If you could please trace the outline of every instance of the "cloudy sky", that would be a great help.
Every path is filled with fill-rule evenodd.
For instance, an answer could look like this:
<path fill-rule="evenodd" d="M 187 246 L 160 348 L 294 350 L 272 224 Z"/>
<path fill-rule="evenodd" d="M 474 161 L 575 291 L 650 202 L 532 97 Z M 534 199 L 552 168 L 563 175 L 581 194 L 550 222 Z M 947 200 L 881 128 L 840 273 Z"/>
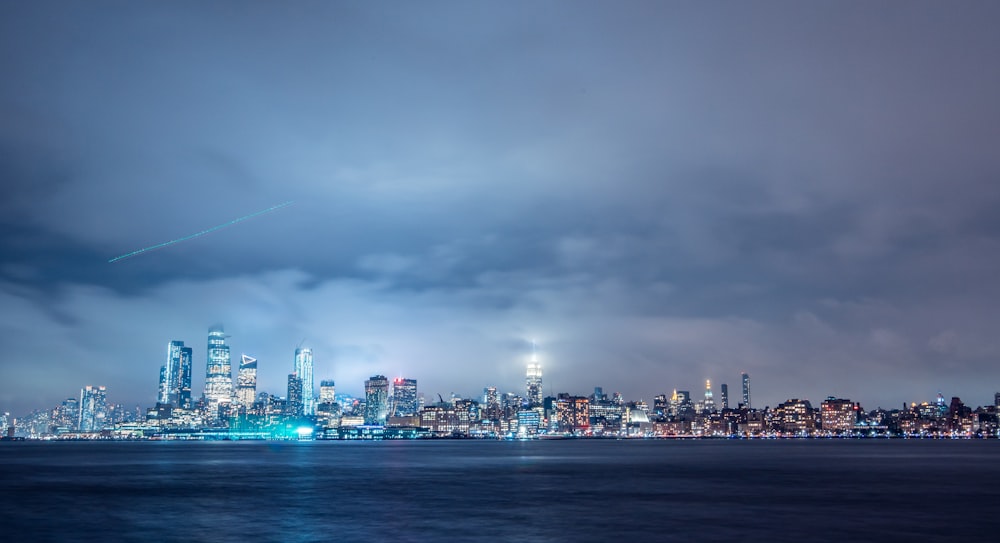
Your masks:
<path fill-rule="evenodd" d="M 573 2 L 213 2 L 6 2 L 0 12 L 0 413 L 50 407 L 88 384 L 106 384 L 110 401 L 151 406 L 169 339 L 195 347 L 195 395 L 203 388 L 207 327 L 223 322 L 234 350 L 260 358 L 260 389 L 281 394 L 299 342 L 314 348 L 317 378 L 335 379 L 342 392 L 359 393 L 372 373 L 417 378 L 424 394 L 476 396 L 487 384 L 523 393 L 524 366 L 536 339 L 547 392 L 589 393 L 596 384 L 636 399 L 727 381 L 735 397 L 741 370 L 751 374 L 755 407 L 792 398 L 850 397 L 869 409 L 956 395 L 975 405 L 989 403 L 1000 386 L 1000 90 L 1000 6 L 994 2 Z M 114 263 L 109 258 L 202 230 L 290 200 L 295 204 L 226 229 Z"/>

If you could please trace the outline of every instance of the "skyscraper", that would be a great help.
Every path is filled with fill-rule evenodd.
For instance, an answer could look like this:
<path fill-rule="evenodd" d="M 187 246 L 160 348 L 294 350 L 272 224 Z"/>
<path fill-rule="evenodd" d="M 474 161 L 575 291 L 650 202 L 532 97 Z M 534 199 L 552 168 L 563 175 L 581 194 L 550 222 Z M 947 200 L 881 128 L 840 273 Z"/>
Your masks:
<path fill-rule="evenodd" d="M 303 413 L 308 416 L 315 415 L 315 402 L 313 372 L 313 357 L 311 349 L 307 348 L 297 348 L 295 351 L 294 364 L 294 370 L 298 377 L 302 383 L 302 391 Z"/>
<path fill-rule="evenodd" d="M 397 417 L 406 417 L 418 415 L 417 395 L 417 379 L 412 379 L 396 378 L 393 382 L 393 409 L 392 416 Z"/>
<path fill-rule="evenodd" d="M 239 405 L 248 409 L 252 407 L 256 396 L 257 370 L 257 359 L 242 353 L 237 377 L 236 400 Z"/>
<path fill-rule="evenodd" d="M 167 348 L 167 354 L 166 363 L 161 367 L 158 399 L 158 403 L 165 404 L 178 405 L 179 401 L 179 388 L 181 369 L 181 350 L 184 346 L 183 341 L 169 341 Z"/>
<path fill-rule="evenodd" d="M 704 401 L 703 408 L 705 412 L 711 412 L 715 411 L 715 405 L 713 397 L 713 393 L 711 387 L 710 380 L 706 380 L 705 398 Z"/>
<path fill-rule="evenodd" d="M 386 377 L 381 375 L 375 375 L 365 381 L 366 403 L 364 413 L 364 424 L 381 425 L 385 425 L 388 409 L 387 403 L 388 395 L 388 381 Z"/>
<path fill-rule="evenodd" d="M 288 375 L 286 414 L 294 416 L 302 416 L 304 411 L 303 396 L 303 391 L 302 380 L 294 373 Z"/>
<path fill-rule="evenodd" d="M 81 390 L 81 399 L 79 405 L 80 418 L 78 426 L 80 432 L 96 432 L 102 430 L 107 417 L 106 392 L 106 387 L 102 386 L 95 387 L 88 385 Z"/>
<path fill-rule="evenodd" d="M 537 355 L 534 349 L 534 345 L 531 359 L 527 366 L 526 379 L 526 384 L 527 400 L 530 406 L 533 407 L 541 405 L 543 396 L 542 387 L 542 369 L 540 364 L 537 360 Z"/>
<path fill-rule="evenodd" d="M 191 409 L 193 405 L 191 397 L 191 392 L 193 369 L 193 349 L 190 347 L 182 347 L 180 350 L 180 360 L 178 382 L 178 406 L 184 409 Z"/>
<path fill-rule="evenodd" d="M 721 395 L 722 409 L 729 409 L 728 392 L 728 385 L 724 383 L 720 385 Z"/>
<path fill-rule="evenodd" d="M 484 401 L 485 409 L 484 418 L 488 420 L 500 420 L 502 412 L 497 389 L 495 386 L 489 386 L 484 389 Z"/>
<path fill-rule="evenodd" d="M 229 347 L 225 342 L 226 337 L 222 325 L 215 325 L 209 329 L 208 341 L 206 375 L 205 390 L 204 394 L 210 418 L 217 418 L 220 403 L 230 403 L 232 395 L 232 372 Z"/>
<path fill-rule="evenodd" d="M 742 380 L 742 403 L 746 409 L 751 409 L 750 398 L 750 380 L 748 375 L 745 371 L 741 374 Z"/>

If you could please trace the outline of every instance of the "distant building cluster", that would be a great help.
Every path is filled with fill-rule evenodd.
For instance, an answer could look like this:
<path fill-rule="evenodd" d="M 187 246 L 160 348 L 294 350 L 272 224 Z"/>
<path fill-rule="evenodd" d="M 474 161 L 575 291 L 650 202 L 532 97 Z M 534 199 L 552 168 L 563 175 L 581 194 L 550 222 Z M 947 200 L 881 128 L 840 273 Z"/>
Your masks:
<path fill-rule="evenodd" d="M 736 406 L 730 405 L 728 384 L 721 384 L 717 402 L 710 379 L 698 400 L 686 389 L 656 396 L 651 406 L 644 401 L 626 401 L 620 393 L 607 394 L 598 386 L 589 397 L 564 393 L 544 397 L 542 366 L 533 350 L 526 367 L 524 395 L 487 386 L 477 398 L 440 397 L 428 403 L 418 390 L 417 379 L 374 375 L 364 382 L 364 398 L 337 393 L 334 380 L 321 380 L 316 394 L 312 349 L 296 347 L 284 396 L 257 391 L 257 358 L 241 354 L 234 384 L 230 350 L 223 327 L 217 324 L 208 330 L 204 388 L 199 399 L 192 399 L 193 350 L 181 341 L 168 341 L 165 362 L 160 368 L 156 404 L 150 408 L 129 410 L 108 401 L 105 386 L 85 386 L 78 397 L 68 398 L 58 406 L 15 419 L 0 412 L 3 439 L 341 439 L 486 438 L 495 439 L 708 437 L 731 438 L 821 437 L 878 437 L 997 438 L 1000 393 L 996 394 L 993 405 L 973 409 L 954 396 L 949 403 L 939 392 L 936 402 L 906 405 L 899 409 L 864 411 L 859 404 L 848 399 L 830 397 L 814 407 L 808 400 L 790 399 L 774 407 L 754 408 L 751 403 L 750 375 L 741 373 L 742 394 Z"/>

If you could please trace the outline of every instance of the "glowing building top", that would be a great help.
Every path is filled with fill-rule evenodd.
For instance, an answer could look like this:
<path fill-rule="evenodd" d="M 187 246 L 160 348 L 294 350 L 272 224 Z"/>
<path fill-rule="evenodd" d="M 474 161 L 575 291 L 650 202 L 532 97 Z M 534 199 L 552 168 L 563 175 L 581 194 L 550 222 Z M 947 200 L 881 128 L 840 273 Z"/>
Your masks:
<path fill-rule="evenodd" d="M 537 354 L 535 351 L 535 346 L 533 341 L 533 350 L 531 358 L 527 366 L 526 379 L 527 402 L 532 406 L 542 405 L 542 371 L 540 363 L 537 360 Z"/>

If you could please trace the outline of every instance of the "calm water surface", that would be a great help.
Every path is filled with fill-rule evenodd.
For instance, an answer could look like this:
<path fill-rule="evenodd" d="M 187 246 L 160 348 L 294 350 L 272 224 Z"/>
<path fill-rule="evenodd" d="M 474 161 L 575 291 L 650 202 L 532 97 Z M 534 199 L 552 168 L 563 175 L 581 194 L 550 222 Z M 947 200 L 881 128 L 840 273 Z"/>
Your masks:
<path fill-rule="evenodd" d="M 271 443 L 260 442 L 0 443 L 0 541 L 442 541 L 689 541 L 916 541 L 1000 541 L 1000 441 L 829 441 L 605 441 L 571 440 L 530 442 L 441 441 Z"/>

